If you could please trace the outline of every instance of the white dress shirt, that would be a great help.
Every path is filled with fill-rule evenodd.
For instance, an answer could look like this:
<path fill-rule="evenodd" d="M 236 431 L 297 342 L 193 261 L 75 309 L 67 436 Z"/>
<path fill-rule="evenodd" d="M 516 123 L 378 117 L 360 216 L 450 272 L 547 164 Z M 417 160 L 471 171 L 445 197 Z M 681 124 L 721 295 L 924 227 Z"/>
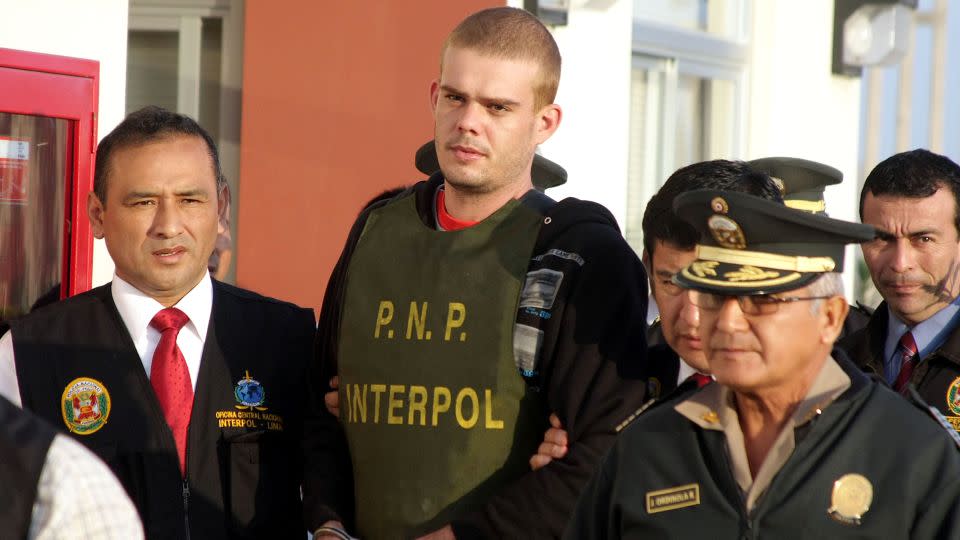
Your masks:
<path fill-rule="evenodd" d="M 679 366 L 677 382 L 678 387 L 681 384 L 694 374 L 700 372 L 688 364 L 681 358 L 679 358 Z"/>
<path fill-rule="evenodd" d="M 111 293 L 122 320 L 134 344 L 149 379 L 153 356 L 160 338 L 160 332 L 150 326 L 150 321 L 164 306 L 115 275 L 112 282 Z M 192 386 L 195 390 L 203 349 L 211 315 L 213 291 L 211 279 L 208 274 L 175 305 L 189 317 L 189 321 L 178 334 L 177 344 L 183 354 L 190 374 Z M 0 340 L 0 393 L 16 405 L 22 407 L 15 365 L 12 332 L 7 332 Z"/>

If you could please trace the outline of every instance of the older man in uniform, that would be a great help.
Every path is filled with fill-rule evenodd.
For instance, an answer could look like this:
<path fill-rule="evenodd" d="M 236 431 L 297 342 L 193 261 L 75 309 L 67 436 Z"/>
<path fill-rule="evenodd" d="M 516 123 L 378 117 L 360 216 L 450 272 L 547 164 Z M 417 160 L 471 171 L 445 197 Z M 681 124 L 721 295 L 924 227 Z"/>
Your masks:
<path fill-rule="evenodd" d="M 678 401 L 669 401 L 645 413 L 623 432 L 584 492 L 566 534 L 567 538 L 692 538 L 705 534 L 718 538 L 956 538 L 960 533 L 960 454 L 957 442 L 923 405 L 906 402 L 880 383 L 869 378 L 832 346 L 848 310 L 838 272 L 842 270 L 844 244 L 872 239 L 875 229 L 787 208 L 779 203 L 737 193 L 703 190 L 681 195 L 676 201 L 676 212 L 702 232 L 696 260 L 675 276 L 677 284 L 690 290 L 691 300 L 700 308 L 701 332 L 708 363 L 717 381 Z"/>
<path fill-rule="evenodd" d="M 703 385 L 711 381 L 699 331 L 699 311 L 689 300 L 688 295 L 672 281 L 672 276 L 697 258 L 695 248 L 700 233 L 679 217 L 673 210 L 673 201 L 679 194 L 696 189 L 713 189 L 743 192 L 773 200 L 780 200 L 781 191 L 773 180 L 743 162 L 723 160 L 712 160 L 689 165 L 674 172 L 647 204 L 642 221 L 644 243 L 643 262 L 648 272 L 651 292 L 660 314 L 648 333 L 649 348 L 640 378 L 647 382 L 647 402 L 620 423 L 618 430 L 648 407 L 653 401 Z M 551 427 L 546 432 L 536 454 L 530 458 L 531 468 L 536 469 L 565 456 L 569 450 L 569 440 L 557 415 L 550 415 Z"/>

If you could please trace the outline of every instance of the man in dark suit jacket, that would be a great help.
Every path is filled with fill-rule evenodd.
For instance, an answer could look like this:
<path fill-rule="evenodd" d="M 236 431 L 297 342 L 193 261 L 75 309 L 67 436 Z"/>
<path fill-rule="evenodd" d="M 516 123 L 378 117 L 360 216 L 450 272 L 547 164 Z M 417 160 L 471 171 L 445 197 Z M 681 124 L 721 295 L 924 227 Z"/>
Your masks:
<path fill-rule="evenodd" d="M 224 208 L 224 183 L 213 139 L 190 118 L 151 106 L 128 116 L 98 147 L 94 190 L 87 203 L 94 236 L 104 239 L 117 268 L 112 283 L 34 312 L 15 322 L 0 342 L 0 393 L 70 433 L 108 463 L 129 493 L 141 515 L 148 538 L 303 537 L 305 532 L 301 486 L 319 484 L 309 480 L 317 456 L 310 450 L 317 437 L 337 436 L 333 419 L 312 399 L 310 363 L 315 324 L 312 311 L 217 282 L 210 277 L 206 267 L 216 239 L 218 220 Z M 308 500 L 306 511 L 312 520 L 323 511 Z"/>
<path fill-rule="evenodd" d="M 897 391 L 906 394 L 912 384 L 924 400 L 943 414 L 955 430 L 960 430 L 960 273 L 960 167 L 949 158 L 921 149 L 893 155 L 878 164 L 865 180 L 860 199 L 860 220 L 879 229 L 877 238 L 862 245 L 863 255 L 873 281 L 884 300 L 875 312 L 866 328 L 838 343 L 862 369 L 880 375 Z"/>

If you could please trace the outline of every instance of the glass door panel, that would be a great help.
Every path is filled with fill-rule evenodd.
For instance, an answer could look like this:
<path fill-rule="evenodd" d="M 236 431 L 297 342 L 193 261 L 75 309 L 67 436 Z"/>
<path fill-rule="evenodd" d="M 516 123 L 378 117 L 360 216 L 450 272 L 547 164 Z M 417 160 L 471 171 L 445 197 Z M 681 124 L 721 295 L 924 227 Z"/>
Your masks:
<path fill-rule="evenodd" d="M 68 232 L 65 213 L 68 203 L 67 187 L 73 175 L 71 147 L 68 143 L 73 137 L 73 123 L 67 119 L 0 112 L 0 323 L 27 312 L 34 306 L 58 300 L 61 294 L 61 282 L 69 251 L 64 247 Z"/>

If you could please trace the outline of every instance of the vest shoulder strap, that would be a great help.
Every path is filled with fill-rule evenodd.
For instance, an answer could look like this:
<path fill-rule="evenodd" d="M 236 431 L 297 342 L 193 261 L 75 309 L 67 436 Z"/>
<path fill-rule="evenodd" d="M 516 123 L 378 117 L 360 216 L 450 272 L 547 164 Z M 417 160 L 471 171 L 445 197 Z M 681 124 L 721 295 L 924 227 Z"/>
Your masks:
<path fill-rule="evenodd" d="M 520 200 L 521 204 L 522 204 L 537 211 L 542 214 L 546 213 L 548 209 L 555 205 L 556 201 L 547 195 L 545 193 L 535 189 L 530 189 Z"/>

